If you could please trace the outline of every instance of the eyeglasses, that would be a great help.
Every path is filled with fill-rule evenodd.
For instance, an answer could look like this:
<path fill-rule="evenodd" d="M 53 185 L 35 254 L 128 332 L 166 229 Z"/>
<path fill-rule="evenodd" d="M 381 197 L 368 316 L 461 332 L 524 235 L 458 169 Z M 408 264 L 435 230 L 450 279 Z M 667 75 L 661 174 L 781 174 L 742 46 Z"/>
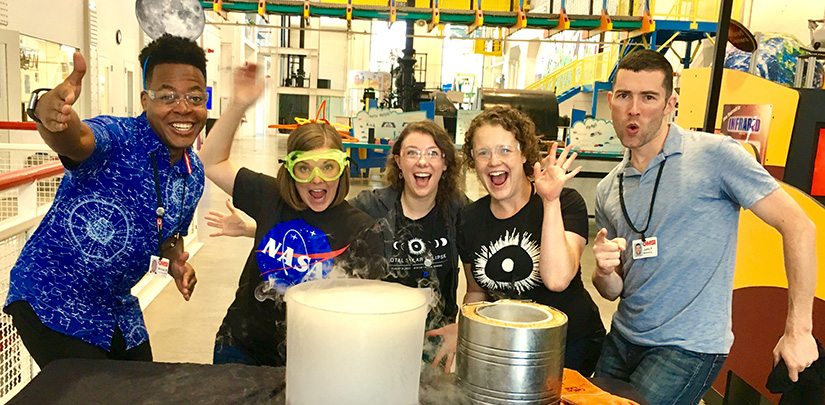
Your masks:
<path fill-rule="evenodd" d="M 471 155 L 474 159 L 484 161 L 490 160 L 494 154 L 501 159 L 506 159 L 512 156 L 520 150 L 520 146 L 513 147 L 508 145 L 498 145 L 492 150 L 485 148 L 471 150 Z"/>
<path fill-rule="evenodd" d="M 422 156 L 429 161 L 433 161 L 438 160 L 443 158 L 443 153 L 436 149 L 429 149 L 424 151 L 417 149 L 411 149 L 413 148 L 402 151 L 402 156 L 407 159 L 412 160 L 420 160 Z"/>
<path fill-rule="evenodd" d="M 294 180 L 301 183 L 307 183 L 313 180 L 317 176 L 326 181 L 333 181 L 339 179 L 347 165 L 348 156 L 346 152 L 336 149 L 327 149 L 316 151 L 294 151 L 288 154 L 282 162 Z"/>
<path fill-rule="evenodd" d="M 199 107 L 204 105 L 207 100 L 206 94 L 199 92 L 188 93 L 181 95 L 174 91 L 170 90 L 152 91 L 154 90 L 144 90 L 152 100 L 167 106 L 175 106 L 179 104 L 181 100 L 185 100 L 188 105 L 192 107 Z"/>

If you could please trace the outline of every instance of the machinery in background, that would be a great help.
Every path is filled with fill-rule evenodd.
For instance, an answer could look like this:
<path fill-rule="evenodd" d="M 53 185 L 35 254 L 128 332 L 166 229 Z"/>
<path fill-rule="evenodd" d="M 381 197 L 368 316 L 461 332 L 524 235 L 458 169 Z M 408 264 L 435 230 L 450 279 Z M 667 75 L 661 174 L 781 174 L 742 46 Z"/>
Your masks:
<path fill-rule="evenodd" d="M 536 124 L 536 132 L 542 140 L 553 141 L 557 139 L 559 118 L 559 107 L 555 92 L 544 90 L 523 90 L 509 89 L 479 88 L 475 110 L 483 110 L 500 105 L 510 106 L 526 114 Z"/>

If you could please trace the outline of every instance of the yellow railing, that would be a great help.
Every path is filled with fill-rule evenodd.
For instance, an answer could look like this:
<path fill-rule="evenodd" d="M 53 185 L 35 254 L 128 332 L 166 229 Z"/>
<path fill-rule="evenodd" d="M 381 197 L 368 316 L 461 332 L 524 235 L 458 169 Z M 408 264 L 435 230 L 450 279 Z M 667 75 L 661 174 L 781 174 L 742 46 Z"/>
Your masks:
<path fill-rule="evenodd" d="M 619 45 L 612 45 L 608 51 L 593 55 L 574 61 L 527 86 L 526 89 L 549 90 L 556 94 L 560 94 L 571 88 L 600 81 L 607 81 L 619 54 Z M 654 18 L 669 20 L 691 21 L 693 22 L 718 21 L 719 4 L 718 0 L 675 0 L 669 12 L 665 14 L 655 14 L 655 1 L 650 1 L 650 8 Z M 644 2 L 636 0 L 631 15 L 640 16 L 644 14 Z M 737 17 L 742 6 L 742 0 L 734 0 L 732 16 Z M 620 0 L 619 5 L 620 15 L 630 8 L 630 0 Z"/>
<path fill-rule="evenodd" d="M 597 81 L 607 81 L 611 72 L 613 66 L 615 66 L 619 51 L 619 45 L 614 45 L 607 51 L 579 59 L 555 71 L 530 85 L 525 89 L 544 90 L 548 90 L 552 91 L 556 94 L 560 94 L 569 89 L 578 86 L 586 84 L 591 84 Z"/>
<path fill-rule="evenodd" d="M 717 0 L 675 0 L 669 12 L 664 14 L 656 12 L 652 3 L 651 6 L 651 11 L 654 18 L 668 20 L 699 22 L 714 22 L 718 21 L 721 2 Z M 734 0 L 732 10 L 732 18 L 738 20 L 742 6 L 742 0 Z"/>

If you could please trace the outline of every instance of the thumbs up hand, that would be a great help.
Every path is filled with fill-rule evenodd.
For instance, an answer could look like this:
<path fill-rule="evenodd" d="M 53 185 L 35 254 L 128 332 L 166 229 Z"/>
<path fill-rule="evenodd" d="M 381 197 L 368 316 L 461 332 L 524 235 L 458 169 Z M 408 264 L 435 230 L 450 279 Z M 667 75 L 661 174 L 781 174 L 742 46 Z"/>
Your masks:
<path fill-rule="evenodd" d="M 74 68 L 71 74 L 59 85 L 41 97 L 35 109 L 35 114 L 41 121 L 43 126 L 49 131 L 53 133 L 61 132 L 67 129 L 72 116 L 72 106 L 78 99 L 80 95 L 82 84 L 82 80 L 86 72 L 86 63 L 83 57 L 79 52 L 75 52 L 73 56 Z"/>

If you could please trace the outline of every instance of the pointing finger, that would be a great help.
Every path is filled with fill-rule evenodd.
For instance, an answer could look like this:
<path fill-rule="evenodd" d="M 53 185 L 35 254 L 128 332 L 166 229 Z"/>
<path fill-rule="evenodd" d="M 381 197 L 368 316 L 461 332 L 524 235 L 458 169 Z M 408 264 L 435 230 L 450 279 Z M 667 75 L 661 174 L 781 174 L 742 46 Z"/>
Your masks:
<path fill-rule="evenodd" d="M 601 244 L 608 242 L 606 238 L 607 232 L 606 228 L 601 228 L 597 234 L 594 240 L 594 243 Z"/>

